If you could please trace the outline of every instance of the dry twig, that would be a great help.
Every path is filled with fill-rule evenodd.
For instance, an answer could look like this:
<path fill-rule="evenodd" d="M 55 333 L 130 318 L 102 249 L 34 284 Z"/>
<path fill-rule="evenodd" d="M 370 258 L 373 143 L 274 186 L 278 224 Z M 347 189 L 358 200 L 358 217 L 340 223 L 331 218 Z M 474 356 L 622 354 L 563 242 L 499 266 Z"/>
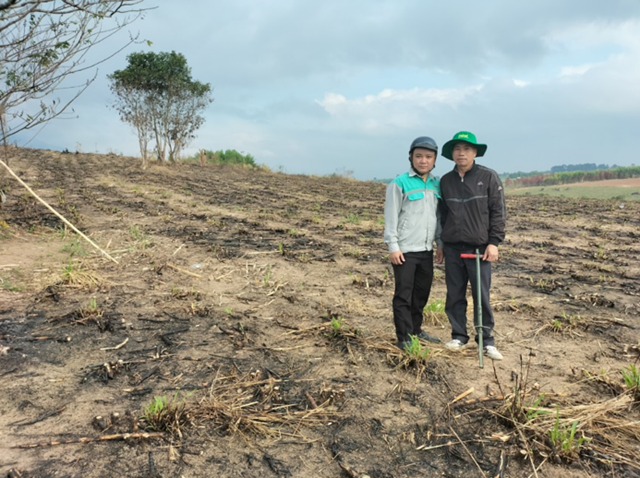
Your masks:
<path fill-rule="evenodd" d="M 164 433 L 156 432 L 145 432 L 141 433 L 130 433 L 107 435 L 96 437 L 83 437 L 75 439 L 27 444 L 13 446 L 12 448 L 18 448 L 25 449 L 45 447 L 55 446 L 69 444 L 89 443 L 106 441 L 125 440 L 137 439 L 160 438 L 164 437 Z"/>

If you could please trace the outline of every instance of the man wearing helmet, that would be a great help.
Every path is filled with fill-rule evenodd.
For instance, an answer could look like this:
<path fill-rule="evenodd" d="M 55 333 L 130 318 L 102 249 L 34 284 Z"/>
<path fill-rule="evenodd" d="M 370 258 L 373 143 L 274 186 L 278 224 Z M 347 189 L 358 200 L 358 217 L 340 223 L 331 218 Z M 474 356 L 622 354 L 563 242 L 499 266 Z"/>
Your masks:
<path fill-rule="evenodd" d="M 433 277 L 434 243 L 437 243 L 436 260 L 442 262 L 443 253 L 440 238 L 440 224 L 438 212 L 438 204 L 440 197 L 439 181 L 430 173 L 435 165 L 438 148 L 433 138 L 424 136 L 414 139 L 409 150 L 410 171 L 395 178 L 387 187 L 384 213 L 385 217 L 384 241 L 388 246 L 390 262 L 393 266 L 395 281 L 395 291 L 393 301 L 393 313 L 398 347 L 404 350 L 411 342 L 411 336 L 434 342 L 441 341 L 422 331 L 423 311 L 429 297 Z"/>
<path fill-rule="evenodd" d="M 468 343 L 466 308 L 467 283 L 471 282 L 474 304 L 475 325 L 478 325 L 476 261 L 459 257 L 463 253 L 474 253 L 477 248 L 482 255 L 480 263 L 482 316 L 482 335 L 485 355 L 494 360 L 502 360 L 503 355 L 496 349 L 492 333 L 494 326 L 494 316 L 490 305 L 491 263 L 498 259 L 498 247 L 505 237 L 506 211 L 502 181 L 496 172 L 475 162 L 475 157 L 483 157 L 488 145 L 478 143 L 475 134 L 462 130 L 443 146 L 442 155 L 455 163 L 453 170 L 444 175 L 441 180 L 442 206 L 441 211 L 442 239 L 444 243 L 445 273 L 447 292 L 445 311 L 452 327 L 452 340 L 444 345 L 449 349 L 458 350 Z"/>

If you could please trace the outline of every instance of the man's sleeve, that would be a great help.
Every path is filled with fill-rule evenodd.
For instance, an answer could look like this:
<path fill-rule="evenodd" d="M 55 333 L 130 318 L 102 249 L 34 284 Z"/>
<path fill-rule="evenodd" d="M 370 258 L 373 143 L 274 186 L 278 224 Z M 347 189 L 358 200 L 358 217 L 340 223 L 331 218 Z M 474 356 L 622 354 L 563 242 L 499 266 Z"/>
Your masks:
<path fill-rule="evenodd" d="M 445 200 L 444 196 L 443 187 L 443 177 L 440 181 L 440 186 L 442 199 L 439 202 L 439 213 L 440 211 L 439 217 L 441 228 L 441 230 L 444 229 L 446 222 L 448 214 L 448 207 Z"/>
<path fill-rule="evenodd" d="M 436 225 L 435 240 L 437 248 L 440 249 L 443 247 L 443 243 L 441 237 L 442 230 L 443 226 L 443 222 L 441 218 L 442 214 L 442 209 L 444 201 L 440 199 L 437 201 L 436 216 Z"/>
<path fill-rule="evenodd" d="M 403 194 L 401 188 L 394 182 L 392 182 L 387 186 L 384 213 L 385 222 L 384 241 L 388 246 L 389 254 L 400 250 L 398 243 L 398 220 L 402 205 Z"/>
<path fill-rule="evenodd" d="M 489 202 L 489 218 L 490 222 L 489 235 L 489 243 L 497 246 L 504 241 L 505 236 L 506 218 L 506 207 L 504 195 L 504 187 L 497 173 L 493 172 L 491 176 Z"/>

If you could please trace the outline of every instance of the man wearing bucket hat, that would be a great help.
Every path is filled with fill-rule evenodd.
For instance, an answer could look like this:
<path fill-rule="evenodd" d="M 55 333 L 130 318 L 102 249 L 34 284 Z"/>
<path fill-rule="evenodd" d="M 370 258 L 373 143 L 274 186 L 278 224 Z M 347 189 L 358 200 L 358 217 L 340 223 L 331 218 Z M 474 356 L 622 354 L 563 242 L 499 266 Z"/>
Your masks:
<path fill-rule="evenodd" d="M 442 147 L 442 155 L 455 163 L 455 167 L 441 178 L 442 207 L 441 212 L 442 233 L 441 238 L 444 244 L 445 276 L 447 291 L 445 310 L 452 327 L 452 340 L 444 345 L 449 349 L 458 350 L 468 343 L 469 337 L 467 333 L 466 300 L 467 283 L 471 282 L 474 304 L 474 322 L 478 328 L 479 313 L 477 299 L 478 286 L 481 293 L 482 341 L 485 356 L 500 361 L 503 357 L 496 347 L 493 335 L 494 318 L 490 303 L 491 263 L 498 259 L 498 246 L 505 238 L 506 213 L 503 186 L 498 174 L 491 169 L 476 163 L 476 157 L 483 157 L 488 145 L 478 143 L 475 135 L 467 131 L 460 131 Z M 461 258 L 461 254 L 475 253 L 477 248 L 482 256 L 480 263 L 480 285 L 477 278 L 476 261 Z"/>
<path fill-rule="evenodd" d="M 410 171 L 395 178 L 387 187 L 384 213 L 385 221 L 384 240 L 388 247 L 390 261 L 394 269 L 395 290 L 392 304 L 398 347 L 404 350 L 411 344 L 411 335 L 432 342 L 440 342 L 440 339 L 431 336 L 422 330 L 423 310 L 428 300 L 433 279 L 434 241 L 438 246 L 435 256 L 437 261 L 442 262 L 442 249 L 440 239 L 440 223 L 438 217 L 438 206 L 440 195 L 439 181 L 430 173 L 435 164 L 438 148 L 434 140 L 429 137 L 423 136 L 415 139 L 411 144 L 409 153 Z"/>

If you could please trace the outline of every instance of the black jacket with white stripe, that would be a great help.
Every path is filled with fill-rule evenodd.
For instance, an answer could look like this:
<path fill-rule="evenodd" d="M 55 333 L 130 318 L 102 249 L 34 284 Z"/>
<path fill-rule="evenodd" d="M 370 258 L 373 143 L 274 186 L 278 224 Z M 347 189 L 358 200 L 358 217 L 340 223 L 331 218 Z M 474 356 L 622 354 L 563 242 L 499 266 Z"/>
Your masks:
<path fill-rule="evenodd" d="M 440 183 L 442 199 L 441 221 L 442 225 L 442 233 L 441 238 L 443 242 L 461 247 L 467 246 L 484 248 L 487 244 L 499 245 L 505 239 L 506 210 L 503 185 L 497 173 L 493 170 L 474 162 L 472 168 L 461 178 L 456 168 L 443 176 Z"/>

